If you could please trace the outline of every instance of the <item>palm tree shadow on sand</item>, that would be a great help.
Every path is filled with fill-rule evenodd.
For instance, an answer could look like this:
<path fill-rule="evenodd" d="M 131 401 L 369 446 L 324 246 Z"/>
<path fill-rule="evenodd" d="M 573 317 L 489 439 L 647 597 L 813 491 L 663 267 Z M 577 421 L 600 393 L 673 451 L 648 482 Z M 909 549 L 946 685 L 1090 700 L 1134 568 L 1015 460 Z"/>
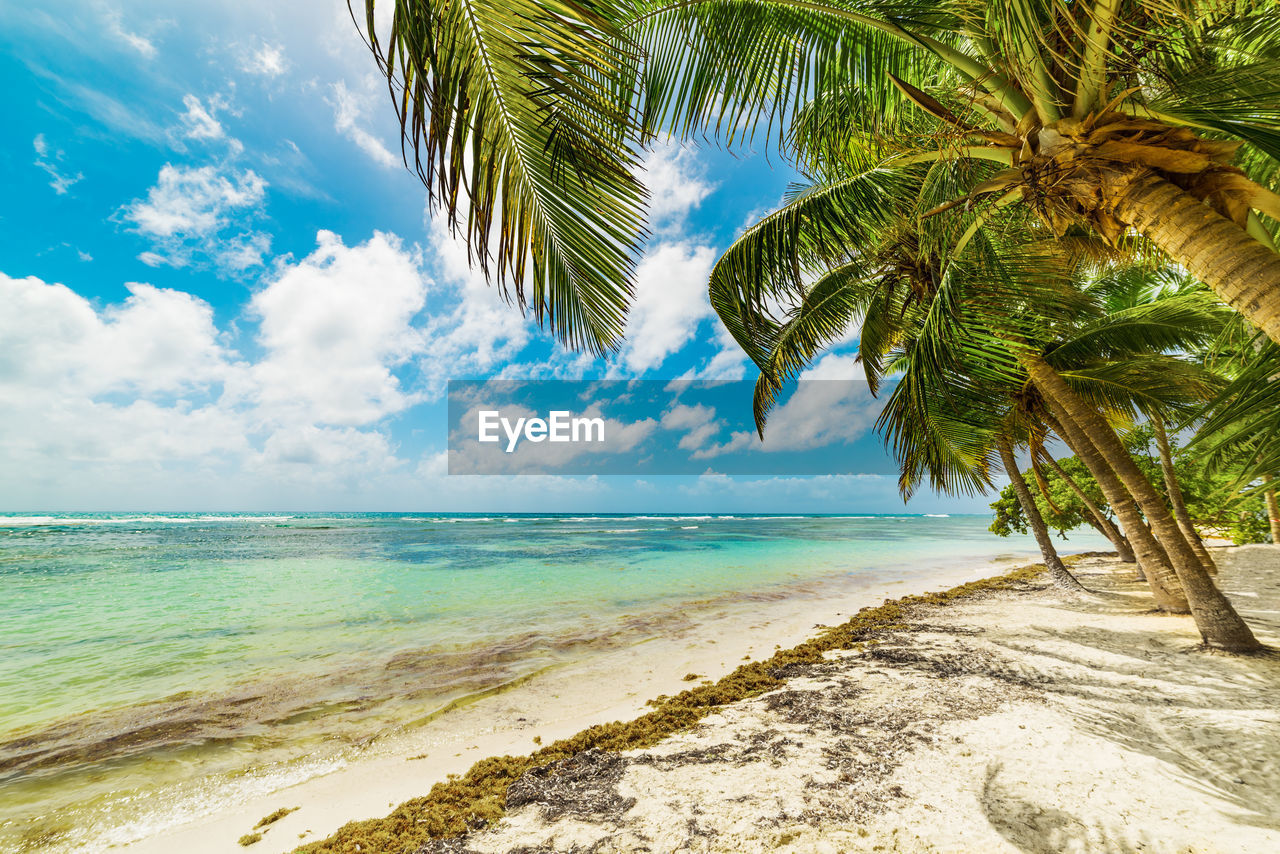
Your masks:
<path fill-rule="evenodd" d="M 1205 652 L 1142 632 L 1037 626 L 1039 636 L 1034 643 L 1008 638 L 994 642 L 1022 657 L 1033 655 L 1054 671 L 1054 677 L 1039 684 L 1048 694 L 1060 698 L 1085 732 L 1166 764 L 1182 783 L 1232 808 L 1227 814 L 1240 825 L 1280 830 L 1280 654 L 1272 652 L 1243 659 Z M 1091 826 L 1061 809 L 1039 806 L 1000 786 L 998 766 L 988 770 L 982 806 L 993 828 L 1024 852 L 1072 851 L 1091 852 L 1161 850 L 1142 839 L 1124 837 L 1122 831 Z M 1265 568 L 1255 566 L 1246 589 L 1232 583 L 1229 566 L 1222 578 L 1244 617 L 1265 636 L 1280 637 L 1280 615 L 1265 604 L 1280 602 L 1280 559 Z M 1162 682 L 1159 702 L 1153 702 L 1152 681 Z M 1123 609 L 1117 598 L 1103 594 L 1111 608 Z"/>
<path fill-rule="evenodd" d="M 981 797 L 981 805 L 986 818 L 994 830 L 1018 850 L 1032 854 L 1128 854 L 1135 851 L 1160 851 L 1160 846 L 1145 832 L 1132 834 L 1120 829 L 1085 822 L 1073 814 L 1057 808 L 1040 806 L 1022 797 L 1013 788 L 1004 786 L 999 780 L 1000 764 L 988 767 Z"/>

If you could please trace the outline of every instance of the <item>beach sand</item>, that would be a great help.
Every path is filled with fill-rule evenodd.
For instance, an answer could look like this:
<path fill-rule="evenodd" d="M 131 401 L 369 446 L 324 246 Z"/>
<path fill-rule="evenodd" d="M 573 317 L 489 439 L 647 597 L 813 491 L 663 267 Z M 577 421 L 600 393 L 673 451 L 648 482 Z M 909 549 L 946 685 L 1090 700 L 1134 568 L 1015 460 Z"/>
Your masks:
<path fill-rule="evenodd" d="M 785 687 L 726 707 L 646 750 L 580 754 L 550 774 L 528 775 L 508 792 L 509 813 L 495 827 L 425 849 L 452 852 L 585 851 L 814 852 L 1272 852 L 1280 850 L 1280 657 L 1234 657 L 1201 651 L 1191 618 L 1153 615 L 1144 589 L 1113 558 L 1084 558 L 1073 569 L 1096 595 L 1081 599 L 1035 583 L 1020 589 L 975 595 L 944 606 L 914 606 L 904 624 L 880 633 L 862 648 L 828 653 L 822 663 L 789 668 Z M 859 606 L 918 591 L 903 583 L 890 590 L 851 591 L 843 602 L 791 600 L 761 604 L 758 621 L 733 608 L 671 637 L 564 668 L 441 717 L 382 755 L 281 793 L 250 808 L 208 817 L 126 851 L 283 851 L 325 835 L 347 820 L 375 816 L 489 754 L 522 753 L 601 721 L 635 717 L 647 697 L 679 691 L 687 672 L 718 679 L 745 656 L 762 657 L 814 634 L 814 623 L 839 623 Z M 1219 581 L 1265 643 L 1280 647 L 1280 547 L 1214 549 L 1223 569 Z M 233 843 L 267 812 L 299 805 L 247 850 Z M 973 578 L 973 569 L 932 577 L 920 589 L 941 589 Z"/>
<path fill-rule="evenodd" d="M 349 821 L 384 816 L 396 804 L 422 794 L 450 774 L 463 774 L 476 760 L 491 755 L 524 754 L 598 723 L 632 719 L 644 713 L 649 699 L 689 688 L 688 675 L 715 680 L 732 671 L 745 658 L 767 658 L 777 647 L 788 648 L 808 639 L 818 627 L 842 623 L 861 607 L 908 594 L 944 590 L 967 581 L 1004 572 L 1024 563 L 1025 559 L 1006 557 L 983 563 L 920 568 L 918 577 L 892 581 L 868 572 L 865 579 L 854 577 L 796 585 L 782 593 L 688 609 L 670 621 L 663 636 L 638 643 L 627 643 L 542 672 L 520 683 L 466 703 L 402 734 L 380 737 L 336 770 L 246 804 L 214 811 L 113 849 L 134 854 L 222 854 L 247 851 L 262 854 L 290 851 L 301 843 L 321 839 Z M 235 843 L 262 818 L 280 808 L 301 808 L 272 824 L 261 841 L 246 849 Z"/>

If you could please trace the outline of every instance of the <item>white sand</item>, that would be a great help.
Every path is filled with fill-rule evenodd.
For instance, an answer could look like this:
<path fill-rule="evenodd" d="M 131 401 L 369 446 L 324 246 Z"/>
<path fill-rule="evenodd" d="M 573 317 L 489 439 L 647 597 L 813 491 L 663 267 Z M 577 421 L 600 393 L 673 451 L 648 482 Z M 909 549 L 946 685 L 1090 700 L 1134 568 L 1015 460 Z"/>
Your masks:
<path fill-rule="evenodd" d="M 868 651 L 843 653 L 792 678 L 784 689 L 735 705 L 649 750 L 583 758 L 580 781 L 509 813 L 495 828 L 466 839 L 467 852 L 508 852 L 525 845 L 540 851 L 855 852 L 1148 852 L 1270 854 L 1280 851 L 1280 659 L 1235 657 L 1199 651 L 1191 618 L 1151 615 L 1148 596 L 1111 560 L 1090 560 L 1077 573 L 1100 597 L 1080 601 L 1048 590 L 994 594 L 913 615 L 917 631 L 896 633 Z M 1280 645 L 1280 547 L 1253 546 L 1216 552 L 1223 567 L 1219 581 L 1266 644 Z"/>
<path fill-rule="evenodd" d="M 990 563 L 921 570 L 919 577 L 904 581 L 841 582 L 837 585 L 809 585 L 788 598 L 745 602 L 689 613 L 689 627 L 670 635 L 592 656 L 577 663 L 547 671 L 520 685 L 449 712 L 407 734 L 379 740 L 340 769 L 240 806 L 219 810 L 116 849 L 134 854 L 210 854 L 251 851 L 255 854 L 277 854 L 328 835 L 348 821 L 384 816 L 398 803 L 423 794 L 449 774 L 465 772 L 476 760 L 489 755 L 524 754 L 536 749 L 535 736 L 547 744 L 598 723 L 631 719 L 647 711 L 645 701 L 662 694 L 673 694 L 691 685 L 682 678 L 691 673 L 715 680 L 733 670 L 746 657 L 766 657 L 778 647 L 791 647 L 812 636 L 817 626 L 838 624 L 862 607 L 907 594 L 946 589 L 969 580 L 1007 571 L 1025 560 L 1002 559 Z M 281 807 L 301 808 L 275 823 L 251 849 L 236 844 L 263 817 Z"/>

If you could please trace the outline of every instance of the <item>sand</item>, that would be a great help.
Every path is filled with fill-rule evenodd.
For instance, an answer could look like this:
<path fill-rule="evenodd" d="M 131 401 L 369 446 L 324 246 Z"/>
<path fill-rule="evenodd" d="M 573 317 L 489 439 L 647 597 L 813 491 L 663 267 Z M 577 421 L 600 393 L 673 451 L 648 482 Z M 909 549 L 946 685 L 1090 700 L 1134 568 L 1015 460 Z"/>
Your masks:
<path fill-rule="evenodd" d="M 581 758 L 577 786 L 550 790 L 548 798 L 527 792 L 496 828 L 469 836 L 462 851 L 929 852 L 1280 852 L 1280 657 L 1247 658 L 1202 652 L 1190 619 L 1153 615 L 1142 589 L 1111 559 L 1090 559 L 1077 566 L 1078 575 L 1098 596 L 1081 600 L 1048 589 L 992 594 L 914 614 L 910 631 L 893 632 L 880 646 L 828 656 L 828 662 L 795 674 L 781 690 L 739 703 L 649 750 Z M 1280 646 L 1280 550 L 1272 545 L 1216 550 L 1223 567 L 1220 582 L 1266 643 Z"/>
<path fill-rule="evenodd" d="M 902 581 L 873 576 L 798 585 L 781 594 L 703 608 L 690 608 L 666 636 L 616 648 L 544 672 L 520 684 L 448 712 L 411 731 L 379 738 L 336 770 L 244 804 L 192 816 L 187 822 L 152 832 L 137 841 L 112 849 L 133 854 L 221 854 L 250 851 L 254 854 L 280 854 L 308 841 L 323 838 L 348 821 L 384 816 L 398 803 L 421 795 L 449 774 L 465 772 L 476 760 L 489 755 L 524 754 L 598 723 L 632 719 L 647 711 L 646 701 L 662 694 L 674 694 L 690 686 L 687 675 L 716 680 L 733 670 L 745 657 L 759 658 L 804 641 L 821 626 L 842 623 L 861 607 L 908 594 L 947 589 L 970 580 L 1008 571 L 1026 560 L 1006 557 L 983 563 L 920 568 L 916 576 Z M 272 825 L 260 841 L 247 849 L 235 844 L 262 818 L 280 808 L 300 808 Z"/>
<path fill-rule="evenodd" d="M 783 689 L 731 705 L 650 749 L 614 754 L 588 752 L 550 774 L 525 776 L 510 792 L 508 816 L 492 828 L 433 848 L 442 852 L 872 852 L 1280 852 L 1280 657 L 1234 657 L 1201 651 L 1191 618 L 1152 614 L 1143 588 L 1114 559 L 1088 558 L 1074 569 L 1095 595 L 1082 599 L 1044 587 L 978 596 L 952 605 L 917 609 L 908 625 L 862 650 L 829 654 L 824 664 L 796 668 Z M 849 591 L 840 603 L 797 599 L 760 605 L 761 618 L 747 621 L 744 609 L 727 609 L 675 636 L 583 662 L 444 716 L 376 756 L 243 809 L 212 816 L 125 849 L 129 851 L 283 851 L 326 834 L 348 819 L 376 816 L 485 755 L 528 752 L 536 734 L 546 743 L 600 721 L 634 717 L 647 697 L 679 690 L 690 671 L 716 679 L 742 659 L 795 643 L 861 605 L 916 591 L 904 583 L 891 590 Z M 1280 647 L 1280 547 L 1214 549 L 1222 568 L 1219 582 L 1265 643 Z M 300 806 L 247 850 L 233 843 L 264 815 L 281 806 Z M 975 576 L 971 568 L 915 586 L 940 590 Z"/>

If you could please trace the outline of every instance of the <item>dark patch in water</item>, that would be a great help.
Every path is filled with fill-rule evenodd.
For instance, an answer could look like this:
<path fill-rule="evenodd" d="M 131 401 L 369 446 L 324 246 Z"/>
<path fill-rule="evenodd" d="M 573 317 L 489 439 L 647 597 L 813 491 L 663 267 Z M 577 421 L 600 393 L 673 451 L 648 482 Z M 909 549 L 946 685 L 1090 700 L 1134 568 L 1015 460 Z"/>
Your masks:
<path fill-rule="evenodd" d="M 280 729 L 310 724 L 345 739 L 362 740 L 371 734 L 361 720 L 377 714 L 382 729 L 387 718 L 420 722 L 442 706 L 492 690 L 553 663 L 592 649 L 601 649 L 686 627 L 689 620 L 681 613 L 630 616 L 617 623 L 560 634 L 529 632 L 471 647 L 405 649 L 380 662 L 358 662 L 326 673 L 281 675 L 216 694 L 182 691 L 160 700 L 77 715 L 32 731 L 14 733 L 0 744 L 0 783 L 100 769 L 104 763 L 251 739 L 293 737 Z M 398 704 L 398 708 L 384 715 L 382 708 Z"/>

